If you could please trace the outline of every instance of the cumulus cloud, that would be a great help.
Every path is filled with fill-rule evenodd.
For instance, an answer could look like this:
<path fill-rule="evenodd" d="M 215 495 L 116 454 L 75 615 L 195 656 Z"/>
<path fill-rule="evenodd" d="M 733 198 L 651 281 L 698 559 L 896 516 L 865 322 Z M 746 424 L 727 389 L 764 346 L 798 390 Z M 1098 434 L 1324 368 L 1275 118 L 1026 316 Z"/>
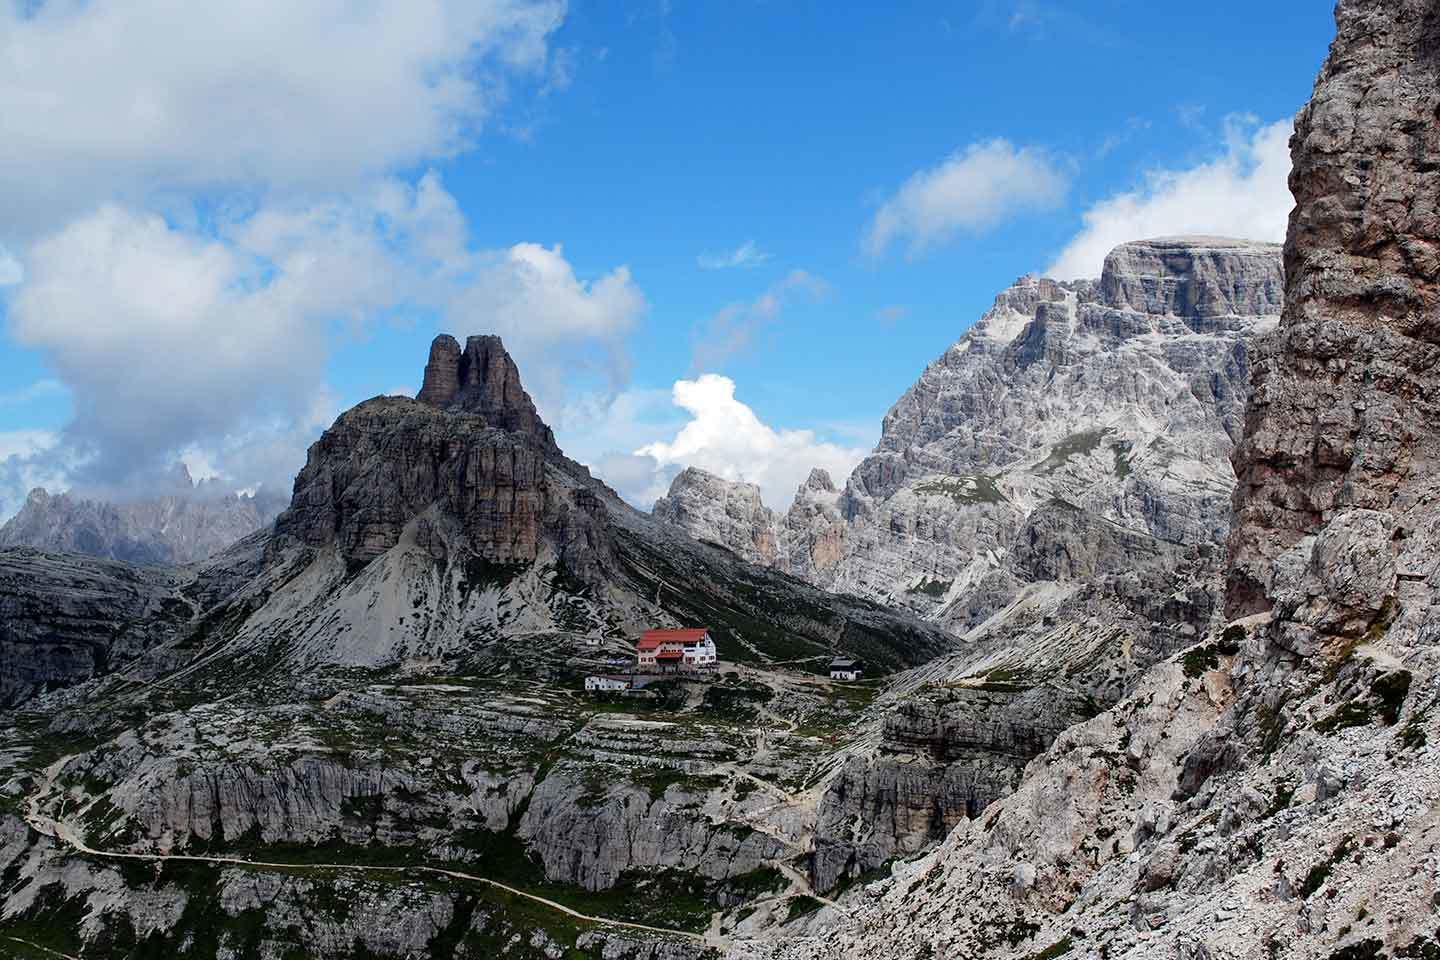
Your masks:
<path fill-rule="evenodd" d="M 634 450 L 633 457 L 653 459 L 656 479 L 671 476 L 684 466 L 695 466 L 730 480 L 742 480 L 759 485 L 765 504 L 779 510 L 787 509 L 812 467 L 822 467 L 836 477 L 846 477 L 868 451 L 820 440 L 813 431 L 778 429 L 763 422 L 750 407 L 736 398 L 734 380 L 715 374 L 705 374 L 695 379 L 675 382 L 671 401 L 688 414 L 688 420 L 671 439 L 653 442 Z M 631 462 L 632 471 L 641 466 Z"/>
<path fill-rule="evenodd" d="M 554 87 L 571 73 L 566 58 L 552 65 L 546 41 L 565 16 L 565 0 L 376 0 L 372 2 L 264 0 L 208 4 L 155 0 L 41 1 L 0 5 L 0 115 L 5 118 L 0 157 L 0 195 L 10 230 L 38 229 L 119 196 L 133 204 L 141 192 L 215 185 L 333 184 L 465 148 L 519 80 Z"/>
<path fill-rule="evenodd" d="M 65 432 L 66 445 L 83 460 L 87 483 L 120 483 L 172 462 L 179 451 L 199 447 L 239 486 L 286 484 L 315 430 L 334 415 L 335 401 L 324 389 L 325 363 L 335 338 L 394 316 L 435 315 L 443 326 L 466 334 L 475 316 L 508 338 L 531 377 L 552 386 L 551 403 L 561 403 L 565 381 L 560 368 L 588 350 L 602 356 L 596 365 L 613 376 L 620 340 L 644 308 L 644 299 L 623 265 L 588 283 L 578 278 L 560 249 L 524 243 L 493 252 L 468 249 L 464 218 L 436 176 L 428 175 L 413 185 L 388 180 L 359 195 L 312 204 L 277 204 L 201 227 L 179 227 L 156 215 L 109 205 L 36 242 L 28 259 L 28 279 L 13 295 L 8 313 L 10 335 L 21 345 L 40 350 L 72 394 L 75 418 Z"/>
<path fill-rule="evenodd" d="M 1031 146 L 1018 148 L 1007 140 L 999 138 L 968 145 L 933 167 L 916 172 L 878 208 L 863 237 L 863 250 L 872 257 L 882 256 L 893 243 L 907 241 L 910 254 L 918 254 L 964 230 L 979 231 L 993 226 L 1006 218 L 1024 212 L 1051 208 L 1060 203 L 1069 188 L 1068 166 L 1043 149 Z"/>
<path fill-rule="evenodd" d="M 697 258 L 697 264 L 701 269 L 712 270 L 735 268 L 750 268 L 758 266 L 770 260 L 772 255 L 761 250 L 753 240 L 747 240 L 733 250 L 716 253 L 709 252 L 700 254 Z"/>
<path fill-rule="evenodd" d="M 444 308 L 462 326 L 484 316 L 486 329 L 501 335 L 525 372 L 526 384 L 544 415 L 554 415 L 567 400 L 568 386 L 588 374 L 603 378 L 609 390 L 616 391 L 628 380 L 630 364 L 622 342 L 646 309 L 646 300 L 627 267 L 622 265 L 588 282 L 578 278 L 559 245 L 549 248 L 534 243 L 521 243 L 503 250 L 473 256 Z"/>
<path fill-rule="evenodd" d="M 748 350 L 760 330 L 777 321 L 784 307 L 798 298 L 815 300 L 825 295 L 829 288 L 824 280 L 804 270 L 793 270 L 754 300 L 728 304 L 692 332 L 692 369 L 698 371 L 715 369 L 732 357 Z"/>
<path fill-rule="evenodd" d="M 1253 118 L 1233 118 L 1226 124 L 1223 149 L 1214 159 L 1188 169 L 1150 171 L 1139 188 L 1117 194 L 1092 206 L 1083 216 L 1083 229 L 1066 245 L 1045 273 L 1061 279 L 1099 277 L 1105 256 L 1118 244 L 1137 239 L 1180 234 L 1209 234 L 1263 241 L 1283 241 L 1293 200 L 1287 182 L 1290 166 L 1288 142 L 1293 124 L 1288 120 L 1260 126 Z"/>

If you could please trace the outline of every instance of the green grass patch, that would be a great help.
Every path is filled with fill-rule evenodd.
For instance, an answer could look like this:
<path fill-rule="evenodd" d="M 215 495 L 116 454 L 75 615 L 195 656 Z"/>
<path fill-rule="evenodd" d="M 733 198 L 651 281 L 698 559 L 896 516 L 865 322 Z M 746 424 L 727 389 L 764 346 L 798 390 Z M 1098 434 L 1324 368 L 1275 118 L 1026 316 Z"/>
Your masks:
<path fill-rule="evenodd" d="M 957 506 L 968 506 L 980 504 L 997 504 L 1009 501 L 998 488 L 995 476 L 981 475 L 963 475 L 924 481 L 915 485 L 914 490 L 920 495 L 949 497 Z"/>
<path fill-rule="evenodd" d="M 814 897 L 807 895 L 800 895 L 789 899 L 787 912 L 782 924 L 787 924 L 805 916 L 812 914 L 818 911 L 824 906 L 823 902 Z"/>
<path fill-rule="evenodd" d="M 934 579 L 924 576 L 921 580 L 907 588 L 906 594 L 921 595 L 936 599 L 943 598 L 951 588 L 954 581 Z"/>
<path fill-rule="evenodd" d="M 1036 466 L 1033 472 L 1050 475 L 1068 463 L 1073 457 L 1087 455 L 1098 448 L 1109 428 L 1083 431 L 1069 435 L 1054 445 L 1045 460 Z"/>

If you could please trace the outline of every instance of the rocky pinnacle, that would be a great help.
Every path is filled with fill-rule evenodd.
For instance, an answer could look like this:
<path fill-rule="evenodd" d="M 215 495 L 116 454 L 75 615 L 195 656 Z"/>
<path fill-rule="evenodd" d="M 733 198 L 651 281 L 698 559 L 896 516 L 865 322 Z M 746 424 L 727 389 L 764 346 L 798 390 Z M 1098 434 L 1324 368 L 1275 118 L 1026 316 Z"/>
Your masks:
<path fill-rule="evenodd" d="M 443 334 L 436 337 L 432 343 L 421 389 L 416 400 L 450 411 L 480 415 L 497 428 L 528 435 L 557 450 L 552 431 L 540 418 L 532 400 L 522 386 L 517 366 L 498 335 L 468 336 L 463 352 L 455 337 Z"/>

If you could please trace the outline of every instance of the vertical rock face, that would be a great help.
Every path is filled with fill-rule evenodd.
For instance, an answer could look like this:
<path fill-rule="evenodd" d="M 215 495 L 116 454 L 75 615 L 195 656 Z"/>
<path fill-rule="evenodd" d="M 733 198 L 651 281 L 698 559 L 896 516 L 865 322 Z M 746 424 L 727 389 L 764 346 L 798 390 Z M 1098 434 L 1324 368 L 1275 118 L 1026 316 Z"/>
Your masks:
<path fill-rule="evenodd" d="M 1074 703 L 1095 711 L 1126 695 L 1145 669 L 1209 631 L 1224 589 L 1220 551 L 1228 530 L 1234 475 L 1228 457 L 1243 424 L 1251 342 L 1276 323 L 1283 293 L 1280 246 L 1212 237 L 1181 237 L 1129 242 L 1110 252 L 1099 280 L 1067 282 L 1025 276 L 997 297 L 993 308 L 924 373 L 887 414 L 880 443 L 839 492 L 824 474 L 812 475 L 775 528 L 776 566 L 826 588 L 910 609 L 966 637 L 962 648 L 917 670 L 906 697 L 924 697 L 920 684 L 988 691 L 974 702 L 944 708 L 1002 728 L 1015 708 L 1033 709 L 1035 738 L 1021 760 L 982 742 L 920 763 L 898 757 L 893 743 L 853 757 L 819 798 L 811 882 L 822 891 L 935 840 L 956 823 L 1012 788 L 1025 761 L 1078 716 Z M 700 523 L 738 495 L 718 481 L 704 489 L 690 484 L 691 507 L 668 518 L 699 536 L 717 539 L 715 522 Z M 771 536 L 770 517 L 751 496 L 749 509 L 732 514 L 727 542 L 748 544 Z"/>
<path fill-rule="evenodd" d="M 1100 295 L 1103 302 L 1114 309 L 1155 316 L 1173 316 L 1192 330 L 1234 328 L 1235 322 L 1226 318 L 1273 314 L 1283 295 L 1283 285 L 1272 256 L 1254 256 L 1255 244 L 1221 237 L 1157 238 L 1143 243 L 1125 244 L 1110 253 L 1102 271 Z"/>
<path fill-rule="evenodd" d="M 814 583 L 826 583 L 831 580 L 843 554 L 846 523 L 840 508 L 840 494 L 827 471 L 815 468 L 798 490 L 794 501 L 783 518 L 780 535 L 781 547 L 787 570 L 796 576 Z"/>
<path fill-rule="evenodd" d="M 818 659 L 840 650 L 887 665 L 912 665 L 951 645 L 942 631 L 870 606 L 825 597 L 820 591 L 743 562 L 743 557 L 774 557 L 774 523 L 756 491 L 695 472 L 681 479 L 667 509 L 712 524 L 714 540 L 742 557 L 701 544 L 636 512 L 560 450 L 519 381 L 518 370 L 497 337 L 470 337 L 463 352 L 452 337 L 436 338 L 418 398 L 376 397 L 347 411 L 312 445 L 295 483 L 291 506 L 278 518 L 266 551 L 265 582 L 256 587 L 258 611 L 238 615 L 241 649 L 282 641 L 293 656 L 315 663 L 382 664 L 403 657 L 467 656 L 495 637 L 552 630 L 612 637 L 639 626 L 705 624 L 732 650 L 778 640 L 803 643 Z M 784 615 L 784 635 L 763 625 Z"/>
<path fill-rule="evenodd" d="M 459 367 L 461 349 L 454 336 L 443 334 L 435 337 L 431 344 L 428 361 L 424 369 L 422 387 L 415 397 L 418 401 L 443 408 L 449 405 L 459 391 Z"/>
<path fill-rule="evenodd" d="M 574 499 L 547 477 L 547 463 L 560 456 L 551 431 L 541 419 L 521 383 L 516 365 L 497 336 L 471 336 L 463 353 L 454 338 L 444 334 L 433 341 L 422 387 L 415 400 L 381 396 L 349 410 L 310 448 L 306 465 L 297 476 L 291 506 L 277 521 L 275 550 L 294 540 L 310 547 L 334 546 L 347 564 L 364 564 L 395 547 L 407 536 L 438 558 L 447 557 L 460 543 L 467 553 L 497 563 L 533 562 L 547 543 L 569 556 L 573 569 L 594 572 L 596 533 L 586 531 L 604 509 L 587 498 Z"/>
<path fill-rule="evenodd" d="M 1380 511 L 1389 519 L 1367 544 L 1402 565 L 1405 577 L 1429 568 L 1413 549 L 1418 515 L 1404 519 L 1435 492 L 1440 426 L 1436 365 L 1440 353 L 1440 197 L 1435 187 L 1440 145 L 1437 123 L 1440 29 L 1433 3 L 1412 0 L 1380 3 L 1346 0 L 1337 7 L 1338 34 L 1310 102 L 1297 118 L 1290 183 L 1297 200 L 1285 249 L 1287 303 L 1275 340 L 1256 362 L 1254 392 L 1247 412 L 1246 439 L 1235 451 L 1237 486 L 1227 609 L 1236 616 L 1270 608 L 1277 601 L 1276 562 L 1287 550 L 1357 511 Z M 1356 532 L 1373 524 L 1345 520 Z M 1377 595 L 1366 604 L 1378 609 L 1385 596 Z"/>

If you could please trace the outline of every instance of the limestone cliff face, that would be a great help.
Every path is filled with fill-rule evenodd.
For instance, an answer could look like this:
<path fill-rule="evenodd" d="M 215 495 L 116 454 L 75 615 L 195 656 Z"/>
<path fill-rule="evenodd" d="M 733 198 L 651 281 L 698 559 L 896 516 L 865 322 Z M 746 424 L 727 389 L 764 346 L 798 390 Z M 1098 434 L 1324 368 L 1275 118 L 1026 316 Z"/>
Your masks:
<path fill-rule="evenodd" d="M 182 568 L 129 564 L 76 554 L 54 554 L 20 546 L 0 550 L 0 711 L 24 703 L 39 693 L 58 690 L 124 670 L 151 676 L 195 652 L 158 657 L 148 670 L 138 670 L 137 663 L 169 644 L 183 645 L 204 628 L 203 614 L 259 573 L 265 535 L 254 533 L 205 563 Z"/>
<path fill-rule="evenodd" d="M 699 468 L 688 467 L 675 477 L 667 495 L 656 501 L 651 513 L 656 520 L 685 531 L 694 538 L 723 545 L 750 562 L 780 569 L 816 584 L 829 582 L 842 556 L 846 523 L 840 511 L 840 496 L 828 472 L 816 467 L 798 489 L 791 507 L 781 516 L 763 505 L 757 485 L 724 479 Z"/>
<path fill-rule="evenodd" d="M 1227 532 L 1232 473 L 1227 458 L 1240 427 L 1249 369 L 1248 342 L 1275 322 L 1281 293 L 1279 250 L 1272 246 L 1204 237 L 1127 243 L 1109 254 L 1100 280 L 1065 283 L 1026 277 L 1004 293 L 971 331 L 931 365 L 887 414 L 877 450 L 854 471 L 841 501 L 847 524 L 844 552 L 827 586 L 901 604 L 963 631 L 1003 605 L 1004 590 L 987 603 L 973 602 L 998 575 L 1024 581 L 1084 579 L 1095 565 L 1061 562 L 1028 571 L 1023 558 L 1091 550 L 1072 525 L 1034 522 L 1035 513 L 1062 503 L 1134 536 L 1181 544 L 1220 543 Z M 1128 551 L 1110 550 L 1113 564 Z"/>
<path fill-rule="evenodd" d="M 194 611 L 181 592 L 186 578 L 162 568 L 144 568 L 16 548 L 0 551 L 0 709 L 10 707 L 43 690 L 61 687 L 102 675 L 134 659 L 158 643 L 173 636 Z"/>
<path fill-rule="evenodd" d="M 830 600 L 813 588 L 744 561 L 774 546 L 764 538 L 749 541 L 748 552 L 722 529 L 711 538 L 728 550 L 703 544 L 636 511 L 559 450 L 521 383 L 515 364 L 496 337 L 469 337 L 463 352 L 453 337 L 435 339 L 418 398 L 378 397 L 347 411 L 312 445 L 289 507 L 277 520 L 266 550 L 265 575 L 237 599 L 235 656 L 269 658 L 276 653 L 310 664 L 376 665 L 482 656 L 496 639 L 552 631 L 611 639 L 653 625 L 709 625 L 727 657 L 765 657 L 767 647 L 824 658 L 841 649 L 885 666 L 913 665 L 951 645 L 945 633 L 867 603 Z M 675 511 L 701 504 L 709 521 L 724 525 L 728 508 L 682 492 L 673 498 Z M 757 492 L 731 500 L 734 514 L 759 505 Z"/>
<path fill-rule="evenodd" d="M 603 521 L 604 509 L 595 498 L 576 494 L 547 476 L 547 463 L 556 455 L 544 445 L 549 428 L 538 435 L 494 428 L 487 416 L 456 416 L 421 402 L 401 397 L 384 397 L 365 402 L 342 415 L 311 448 L 306 465 L 297 477 L 291 507 L 277 519 L 273 550 L 295 541 L 312 548 L 333 547 L 347 563 L 363 565 L 398 545 L 403 537 L 440 559 L 462 544 L 475 556 L 498 563 L 533 562 L 547 545 L 574 571 L 594 574 L 597 533 L 586 528 Z M 458 524 L 458 541 L 440 536 L 436 526 Z"/>
<path fill-rule="evenodd" d="M 991 309 L 916 381 L 885 416 L 881 440 L 838 493 L 823 472 L 811 476 L 784 517 L 774 517 L 749 490 L 687 470 L 660 504 L 667 521 L 824 587 L 912 610 L 959 632 L 973 628 L 1004 606 L 1029 584 L 1083 582 L 1133 567 L 1134 559 L 1190 546 L 1222 544 L 1227 534 L 1234 475 L 1228 457 L 1241 432 L 1253 341 L 1277 321 L 1283 292 L 1280 247 L 1208 236 L 1133 241 L 1111 251 L 1099 280 L 1063 283 L 1027 276 L 999 295 Z"/>
<path fill-rule="evenodd" d="M 811 881 L 821 890 L 920 848 L 1013 787 L 1026 760 L 1075 719 L 1126 696 L 1145 669 L 1211 630 L 1224 590 L 1223 554 L 1234 476 L 1228 457 L 1242 428 L 1252 343 L 1275 325 L 1283 291 L 1279 246 L 1208 237 L 1185 237 L 1129 242 L 1110 252 L 1099 280 L 1063 283 L 1028 276 L 1000 294 L 991 310 L 922 374 L 886 415 L 881 441 L 838 492 L 825 477 L 811 476 L 784 518 L 774 518 L 750 496 L 745 511 L 731 511 L 722 540 L 734 544 L 776 539 L 775 565 L 829 589 L 910 609 L 964 636 L 962 647 L 907 676 L 889 725 L 923 700 L 925 683 L 968 689 L 1004 677 L 1004 692 L 944 707 L 979 724 L 1006 726 L 1016 703 L 1032 704 L 1034 741 L 1020 760 L 982 744 L 917 765 L 890 741 L 854 756 L 821 796 Z M 701 518 L 741 496 L 735 485 L 710 477 L 704 485 L 680 483 L 690 508 L 669 518 L 698 536 L 719 536 Z"/>

